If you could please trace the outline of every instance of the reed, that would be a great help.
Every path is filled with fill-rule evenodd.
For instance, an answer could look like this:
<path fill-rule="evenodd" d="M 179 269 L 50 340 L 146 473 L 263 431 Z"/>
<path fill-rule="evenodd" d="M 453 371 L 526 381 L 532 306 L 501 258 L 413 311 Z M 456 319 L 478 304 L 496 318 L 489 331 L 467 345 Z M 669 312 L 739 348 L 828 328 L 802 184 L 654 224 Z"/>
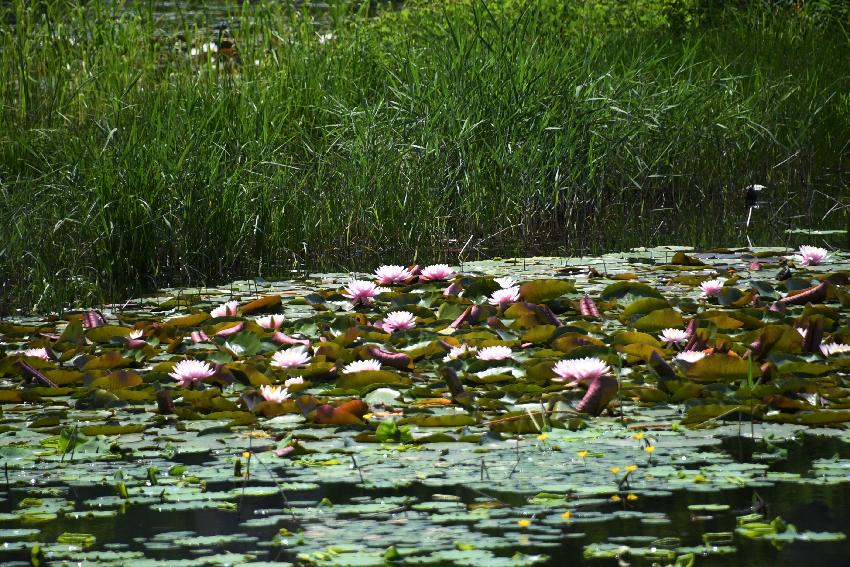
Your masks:
<path fill-rule="evenodd" d="M 211 284 L 233 277 L 287 275 L 291 269 L 373 269 L 375 262 L 456 261 L 465 242 L 464 254 L 576 254 L 668 243 L 710 246 L 742 244 L 743 186 L 756 182 L 770 186 L 769 205 L 761 212 L 750 234 L 761 245 L 783 244 L 786 227 L 845 228 L 849 223 L 850 43 L 841 17 L 755 5 L 708 11 L 658 0 L 633 13 L 611 8 L 616 1 L 452 2 L 355 9 L 342 2 L 319 14 L 277 3 L 220 5 L 230 13 L 224 20 L 182 11 L 165 18 L 148 3 L 18 2 L 3 7 L 0 45 L 0 227 L 0 312 L 53 310 L 119 298 L 159 286 Z"/>

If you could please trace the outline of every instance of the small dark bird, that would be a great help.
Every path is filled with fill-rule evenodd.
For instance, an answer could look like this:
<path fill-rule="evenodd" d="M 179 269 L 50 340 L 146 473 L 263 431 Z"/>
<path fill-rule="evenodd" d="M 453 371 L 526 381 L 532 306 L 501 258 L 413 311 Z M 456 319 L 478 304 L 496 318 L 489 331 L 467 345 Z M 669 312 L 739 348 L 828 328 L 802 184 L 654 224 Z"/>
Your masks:
<path fill-rule="evenodd" d="M 760 208 L 761 201 L 759 199 L 760 193 L 767 188 L 766 186 L 758 184 L 750 184 L 744 190 L 745 204 L 747 211 L 747 217 L 745 226 L 745 230 L 749 228 L 752 218 L 752 213 L 754 209 Z M 750 239 L 749 234 L 746 234 L 749 246 L 752 247 L 752 242 Z"/>
<path fill-rule="evenodd" d="M 744 191 L 745 191 L 746 208 L 749 209 L 755 208 L 759 208 L 759 201 L 758 197 L 760 192 L 766 189 L 766 186 L 758 184 L 753 184 L 746 187 Z"/>

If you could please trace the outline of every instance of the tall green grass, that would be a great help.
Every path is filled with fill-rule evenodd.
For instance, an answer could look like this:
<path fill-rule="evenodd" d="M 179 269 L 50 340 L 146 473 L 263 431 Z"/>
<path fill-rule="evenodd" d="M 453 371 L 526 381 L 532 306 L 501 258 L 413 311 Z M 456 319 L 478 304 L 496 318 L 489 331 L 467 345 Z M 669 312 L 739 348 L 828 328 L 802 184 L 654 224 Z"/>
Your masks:
<path fill-rule="evenodd" d="M 3 15 L 0 37 L 0 187 L 0 310 L 48 310 L 120 297 L 162 285 L 211 283 L 232 277 L 281 275 L 292 269 L 372 268 L 375 262 L 451 260 L 485 250 L 497 254 L 584 253 L 652 244 L 741 245 L 744 187 L 752 182 L 769 185 L 769 202 L 750 231 L 758 244 L 781 244 L 785 227 L 848 226 L 850 134 L 850 45 L 840 20 L 763 7 L 669 12 L 671 2 L 657 1 L 663 10 L 630 13 L 613 9 L 614 0 L 567 3 L 543 0 L 494 4 L 475 0 L 414 5 L 369 15 L 340 3 L 319 16 L 275 2 L 231 7 L 228 30 L 196 14 L 158 15 L 147 1 L 123 6 L 102 2 L 18 2 Z M 189 50 L 222 40 L 233 41 L 239 56 L 191 56 Z"/>

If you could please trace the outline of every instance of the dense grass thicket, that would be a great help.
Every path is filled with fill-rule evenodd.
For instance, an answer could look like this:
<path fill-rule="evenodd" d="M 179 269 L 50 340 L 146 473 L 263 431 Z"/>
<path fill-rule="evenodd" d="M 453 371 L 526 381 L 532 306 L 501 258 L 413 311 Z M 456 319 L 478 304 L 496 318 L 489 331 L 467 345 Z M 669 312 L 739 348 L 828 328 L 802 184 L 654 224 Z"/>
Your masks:
<path fill-rule="evenodd" d="M 123 296 L 139 289 L 165 285 L 210 283 L 237 276 L 272 276 L 294 268 L 364 268 L 378 261 L 449 260 L 487 246 L 500 253 L 578 253 L 653 244 L 740 245 L 744 186 L 755 182 L 770 186 L 769 202 L 755 221 L 759 244 L 779 244 L 787 227 L 847 227 L 850 202 L 850 50 L 846 15 L 827 3 L 717 3 L 688 0 L 479 1 L 467 0 L 354 10 L 348 2 L 314 15 L 276 2 L 235 5 L 226 21 L 178 12 L 165 19 L 145 2 L 15 2 L 5 5 L 0 32 L 0 311 L 54 309 Z"/>

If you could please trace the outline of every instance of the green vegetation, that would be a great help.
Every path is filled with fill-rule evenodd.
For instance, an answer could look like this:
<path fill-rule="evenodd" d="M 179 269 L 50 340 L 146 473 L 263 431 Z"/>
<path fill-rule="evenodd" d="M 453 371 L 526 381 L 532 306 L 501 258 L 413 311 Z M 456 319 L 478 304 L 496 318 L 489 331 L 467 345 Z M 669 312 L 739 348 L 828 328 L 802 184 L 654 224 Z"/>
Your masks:
<path fill-rule="evenodd" d="M 171 289 L 118 308 L 0 322 L 0 459 L 0 564 L 165 567 L 292 565 L 321 567 L 454 566 L 587 566 L 682 567 L 798 565 L 801 552 L 818 565 L 841 565 L 850 552 L 850 433 L 850 277 L 850 254 L 806 248 L 790 258 L 782 248 L 757 248 L 719 258 L 676 246 L 585 258 L 574 280 L 560 258 L 469 262 L 460 274 L 446 266 L 429 266 L 416 276 L 401 267 L 381 266 L 377 283 L 328 274 L 295 282 L 236 282 L 226 290 Z M 795 276 L 778 282 L 776 275 L 791 266 Z"/>
<path fill-rule="evenodd" d="M 123 6 L 101 2 L 16 2 L 1 7 L 0 82 L 0 310 L 49 310 L 121 296 L 170 283 L 199 284 L 231 276 L 276 275 L 293 268 L 361 268 L 381 261 L 455 259 L 468 238 L 467 257 L 480 245 L 498 253 L 525 254 L 539 250 L 576 253 L 676 241 L 698 246 L 741 243 L 742 188 L 752 182 L 770 185 L 770 201 L 752 234 L 774 245 L 787 227 L 845 227 L 848 223 L 847 141 L 850 133 L 850 56 L 844 15 L 826 3 L 723 3 L 683 0 L 483 3 L 477 0 L 406 5 L 405 9 L 354 12 L 341 5 L 313 15 L 272 2 L 234 8 L 226 30 L 195 14 L 157 15 L 147 2 Z"/>

